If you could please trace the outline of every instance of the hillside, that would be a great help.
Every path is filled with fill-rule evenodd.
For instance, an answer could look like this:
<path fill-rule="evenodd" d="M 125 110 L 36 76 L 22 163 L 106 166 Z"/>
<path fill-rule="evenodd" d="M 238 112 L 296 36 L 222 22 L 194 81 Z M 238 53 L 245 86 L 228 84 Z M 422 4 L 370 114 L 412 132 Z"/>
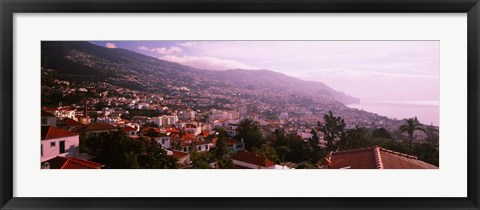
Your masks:
<path fill-rule="evenodd" d="M 331 88 L 320 82 L 305 81 L 269 70 L 238 70 L 216 71 L 202 70 L 183 65 L 162 60 L 127 50 L 116 48 L 112 49 L 99 46 L 86 42 L 69 41 L 59 42 L 43 41 L 42 46 L 42 67 L 55 70 L 60 78 L 73 79 L 90 79 L 94 78 L 119 86 L 144 91 L 168 92 L 170 86 L 186 87 L 190 90 L 200 92 L 207 88 L 221 89 L 227 91 L 232 91 L 249 93 L 261 91 L 268 93 L 273 93 L 293 95 L 299 95 L 303 97 L 310 97 L 314 100 L 321 100 L 324 104 L 336 101 L 344 104 L 357 103 L 359 99 L 347 95 Z"/>

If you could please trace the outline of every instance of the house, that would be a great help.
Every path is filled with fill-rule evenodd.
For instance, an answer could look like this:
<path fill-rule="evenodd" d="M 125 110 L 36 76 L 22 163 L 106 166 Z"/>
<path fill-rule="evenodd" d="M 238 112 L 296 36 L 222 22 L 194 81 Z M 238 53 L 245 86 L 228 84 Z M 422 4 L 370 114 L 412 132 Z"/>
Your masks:
<path fill-rule="evenodd" d="M 104 133 L 115 132 L 119 130 L 120 129 L 116 127 L 107 123 L 95 123 L 90 125 L 89 125 L 83 129 L 83 131 L 86 137 L 88 137 L 92 135 L 97 135 L 101 133 Z"/>
<path fill-rule="evenodd" d="M 79 154 L 79 135 L 78 133 L 55 127 L 49 126 L 41 126 L 41 162 L 49 160 L 58 156 L 67 157 L 75 156 Z"/>
<path fill-rule="evenodd" d="M 47 112 L 43 110 L 41 110 L 41 126 L 49 126 L 56 127 L 57 125 L 57 119 L 55 115 L 49 112 Z"/>
<path fill-rule="evenodd" d="M 192 134 L 197 135 L 201 133 L 201 127 L 197 127 L 196 125 L 190 124 L 186 124 L 184 130 L 186 131 L 184 132 L 190 133 L 194 133 Z"/>
<path fill-rule="evenodd" d="M 42 169 L 100 169 L 105 166 L 104 165 L 90 161 L 77 158 L 73 157 L 64 157 L 58 156 L 54 158 L 42 163 Z"/>
<path fill-rule="evenodd" d="M 236 169 L 291 169 L 287 167 L 279 165 L 272 161 L 267 158 L 262 157 L 255 153 L 244 150 L 238 152 L 232 157 L 232 161 Z"/>
<path fill-rule="evenodd" d="M 77 130 L 85 126 L 75 120 L 68 118 L 66 118 L 62 120 L 58 123 L 58 125 L 61 129 L 62 128 L 72 131 Z"/>
<path fill-rule="evenodd" d="M 211 143 L 207 141 L 197 141 L 196 143 L 197 151 L 200 152 L 208 152 L 211 147 L 213 147 L 213 143 Z"/>
<path fill-rule="evenodd" d="M 229 138 L 227 139 L 226 140 L 227 144 L 229 149 L 234 152 L 237 152 L 245 149 L 245 145 L 242 139 L 242 141 L 236 140 L 238 139 Z"/>
<path fill-rule="evenodd" d="M 190 157 L 189 153 L 182 152 L 174 150 L 172 151 L 167 151 L 167 155 L 172 155 L 174 157 L 178 160 L 177 163 L 180 167 L 187 166 L 190 164 Z"/>
<path fill-rule="evenodd" d="M 57 107 L 59 108 L 51 107 L 44 107 L 43 110 L 52 114 L 58 118 L 61 119 L 67 118 L 74 119 L 76 114 L 76 109 L 72 107 L 66 106 L 68 107 Z"/>
<path fill-rule="evenodd" d="M 372 147 L 343 151 L 333 152 L 325 158 L 322 168 L 335 169 L 438 169 L 438 167 L 417 159 L 417 157 L 382 148 L 382 147 L 376 146 Z"/>
<path fill-rule="evenodd" d="M 226 127 L 225 128 L 226 132 L 227 130 L 228 135 L 232 137 L 237 135 L 239 133 L 236 131 L 239 125 L 240 124 L 228 123 Z"/>
<path fill-rule="evenodd" d="M 155 138 L 154 136 L 154 140 L 159 144 L 165 149 L 169 149 L 171 146 L 171 141 L 170 136 L 167 136 L 169 135 L 163 133 L 159 133 Z"/>
<path fill-rule="evenodd" d="M 139 129 L 128 126 L 123 127 L 122 129 L 126 134 L 128 136 L 131 138 L 138 138 L 138 133 Z"/>

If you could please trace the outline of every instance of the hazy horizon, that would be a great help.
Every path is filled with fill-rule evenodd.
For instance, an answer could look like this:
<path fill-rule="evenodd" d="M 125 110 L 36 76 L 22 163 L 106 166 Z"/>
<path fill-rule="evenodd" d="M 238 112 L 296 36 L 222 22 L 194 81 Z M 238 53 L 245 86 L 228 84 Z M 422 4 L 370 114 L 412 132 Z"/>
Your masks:
<path fill-rule="evenodd" d="M 153 57 L 202 69 L 216 70 L 241 69 L 251 70 L 266 69 L 278 72 L 304 80 L 322 82 L 334 89 L 359 98 L 363 101 L 439 101 L 439 41 L 434 41 L 92 41 L 92 43 L 109 48 L 123 48 Z"/>

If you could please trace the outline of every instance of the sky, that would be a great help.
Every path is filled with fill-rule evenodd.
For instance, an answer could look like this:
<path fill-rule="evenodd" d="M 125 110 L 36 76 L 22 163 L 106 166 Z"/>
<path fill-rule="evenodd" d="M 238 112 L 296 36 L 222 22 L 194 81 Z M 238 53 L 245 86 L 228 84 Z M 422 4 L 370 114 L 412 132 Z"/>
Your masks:
<path fill-rule="evenodd" d="M 92 41 L 92 43 L 109 48 L 123 48 L 161 59 L 198 68 L 221 71 L 231 69 L 244 69 L 248 70 L 267 69 L 305 80 L 322 82 L 336 90 L 340 91 L 365 101 L 439 101 L 439 41 Z"/>

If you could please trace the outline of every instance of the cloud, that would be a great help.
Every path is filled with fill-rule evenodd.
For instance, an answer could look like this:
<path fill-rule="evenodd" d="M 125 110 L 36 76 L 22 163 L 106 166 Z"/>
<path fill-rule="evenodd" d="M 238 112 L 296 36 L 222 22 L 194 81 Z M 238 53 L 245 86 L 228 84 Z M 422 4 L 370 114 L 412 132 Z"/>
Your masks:
<path fill-rule="evenodd" d="M 149 51 L 150 49 L 145 46 L 141 45 L 143 46 L 139 46 L 138 49 L 141 50 L 145 51 Z"/>
<path fill-rule="evenodd" d="M 107 42 L 105 45 L 105 47 L 110 48 L 116 48 L 118 47 L 114 44 L 116 43 L 111 42 Z"/>
<path fill-rule="evenodd" d="M 140 50 L 144 51 L 148 51 L 155 52 L 159 54 L 164 55 L 178 54 L 182 53 L 183 50 L 179 47 L 174 46 L 172 47 L 165 47 L 153 48 L 149 48 L 143 45 L 138 47 L 136 47 Z"/>
<path fill-rule="evenodd" d="M 253 67 L 237 61 L 225 59 L 221 59 L 213 57 L 203 56 L 183 56 L 167 55 L 160 57 L 160 59 L 172 62 L 180 63 L 181 64 L 191 66 L 196 68 L 212 70 L 218 70 L 239 69 L 256 69 Z"/>

